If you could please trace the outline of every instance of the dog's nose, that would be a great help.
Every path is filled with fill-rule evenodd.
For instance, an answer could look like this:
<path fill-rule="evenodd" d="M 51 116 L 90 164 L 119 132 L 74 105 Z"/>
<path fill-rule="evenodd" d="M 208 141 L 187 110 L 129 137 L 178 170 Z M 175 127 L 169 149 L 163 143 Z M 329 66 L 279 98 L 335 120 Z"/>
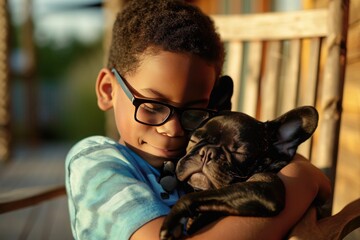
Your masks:
<path fill-rule="evenodd" d="M 201 157 L 202 161 L 207 162 L 213 160 L 215 157 L 216 159 L 217 152 L 215 148 L 206 146 L 204 147 L 200 150 L 199 154 Z"/>

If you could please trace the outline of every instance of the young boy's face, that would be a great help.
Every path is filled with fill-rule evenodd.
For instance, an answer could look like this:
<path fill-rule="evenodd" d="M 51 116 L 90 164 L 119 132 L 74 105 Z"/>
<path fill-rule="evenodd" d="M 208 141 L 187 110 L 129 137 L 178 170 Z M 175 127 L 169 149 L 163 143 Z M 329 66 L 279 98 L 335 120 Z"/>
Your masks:
<path fill-rule="evenodd" d="M 120 74 L 135 97 L 153 99 L 177 107 L 185 108 L 189 107 L 206 108 L 208 104 L 211 91 L 215 83 L 215 68 L 196 56 L 189 55 L 162 51 L 155 55 L 146 55 L 138 68 L 134 73 L 125 75 Z M 175 159 L 183 155 L 188 141 L 187 134 L 182 127 L 180 123 L 179 116 L 175 114 L 166 122 L 162 125 L 158 126 L 150 126 L 139 123 L 134 119 L 135 108 L 131 101 L 126 95 L 112 72 L 107 69 L 102 69 L 98 77 L 97 86 L 98 105 L 103 110 L 114 108 L 116 125 L 121 137 L 120 143 L 128 146 L 152 165 L 156 167 L 162 166 L 164 160 Z"/>

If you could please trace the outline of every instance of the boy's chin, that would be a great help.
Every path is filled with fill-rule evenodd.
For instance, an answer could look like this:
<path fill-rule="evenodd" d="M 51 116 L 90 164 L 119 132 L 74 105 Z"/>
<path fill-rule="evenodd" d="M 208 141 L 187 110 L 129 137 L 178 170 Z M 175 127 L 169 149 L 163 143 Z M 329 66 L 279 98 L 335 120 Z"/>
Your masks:
<path fill-rule="evenodd" d="M 128 148 L 129 148 L 136 153 L 142 158 L 146 161 L 151 165 L 156 168 L 162 168 L 165 161 L 175 161 L 175 162 L 182 156 L 174 157 L 165 157 L 157 156 L 153 154 L 149 153 L 134 147 L 132 145 L 125 143 Z"/>

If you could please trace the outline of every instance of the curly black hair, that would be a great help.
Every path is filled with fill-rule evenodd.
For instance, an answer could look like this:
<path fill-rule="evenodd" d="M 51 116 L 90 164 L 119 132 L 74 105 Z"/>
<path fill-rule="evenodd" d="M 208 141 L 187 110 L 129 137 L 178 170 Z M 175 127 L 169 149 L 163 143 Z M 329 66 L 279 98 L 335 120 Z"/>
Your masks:
<path fill-rule="evenodd" d="M 159 51 L 162 50 L 173 52 L 194 54 L 200 57 L 209 63 L 214 65 L 218 77 L 220 75 L 224 60 L 224 47 L 217 32 L 216 32 L 213 21 L 197 7 L 178 0 L 131 0 L 117 16 L 116 20 L 113 27 L 112 40 L 108 62 L 108 67 L 117 69 L 123 74 L 131 72 L 137 69 L 141 60 L 141 55 L 150 49 Z"/>

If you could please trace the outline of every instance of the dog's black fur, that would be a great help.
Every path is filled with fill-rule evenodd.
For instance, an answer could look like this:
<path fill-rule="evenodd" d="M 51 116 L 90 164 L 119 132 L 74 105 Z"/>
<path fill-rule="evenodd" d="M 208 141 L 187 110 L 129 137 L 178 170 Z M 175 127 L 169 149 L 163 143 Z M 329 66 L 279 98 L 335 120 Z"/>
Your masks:
<path fill-rule="evenodd" d="M 177 239 L 181 231 L 176 231 L 187 218 L 197 219 L 200 213 L 214 213 L 218 216 L 225 215 L 234 215 L 268 217 L 275 216 L 283 209 L 285 202 L 285 187 L 276 173 L 291 161 L 299 145 L 310 137 L 316 129 L 318 121 L 318 114 L 315 108 L 307 106 L 291 110 L 273 121 L 261 122 L 243 113 L 226 111 L 211 119 L 193 133 L 187 149 L 187 153 L 178 163 L 176 169 L 177 178 L 181 181 L 187 181 L 195 190 L 202 190 L 184 195 L 173 207 L 163 224 L 160 235 L 161 239 Z M 208 216 L 201 219 L 208 219 Z"/>

